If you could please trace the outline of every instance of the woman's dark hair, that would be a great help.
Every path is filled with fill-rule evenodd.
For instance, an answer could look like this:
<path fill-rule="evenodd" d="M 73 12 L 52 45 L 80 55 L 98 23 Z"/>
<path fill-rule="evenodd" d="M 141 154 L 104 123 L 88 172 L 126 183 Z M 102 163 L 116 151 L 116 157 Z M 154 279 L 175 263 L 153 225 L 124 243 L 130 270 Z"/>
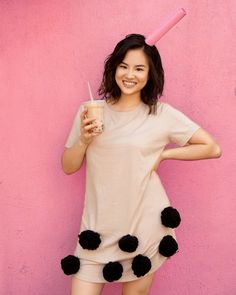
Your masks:
<path fill-rule="evenodd" d="M 121 91 L 117 84 L 115 80 L 115 74 L 117 66 L 122 62 L 128 50 L 142 48 L 148 59 L 149 65 L 149 78 L 145 86 L 141 91 L 141 98 L 144 103 L 148 105 L 150 110 L 149 113 L 156 113 L 156 104 L 158 100 L 162 95 L 164 84 L 164 73 L 163 69 L 160 55 L 155 45 L 153 46 L 147 45 L 145 42 L 145 36 L 138 34 L 129 34 L 122 40 L 117 44 L 113 52 L 106 58 L 105 63 L 103 77 L 101 84 L 98 91 L 99 95 L 103 95 L 105 99 L 114 102 L 114 103 L 118 101 L 121 95 Z"/>

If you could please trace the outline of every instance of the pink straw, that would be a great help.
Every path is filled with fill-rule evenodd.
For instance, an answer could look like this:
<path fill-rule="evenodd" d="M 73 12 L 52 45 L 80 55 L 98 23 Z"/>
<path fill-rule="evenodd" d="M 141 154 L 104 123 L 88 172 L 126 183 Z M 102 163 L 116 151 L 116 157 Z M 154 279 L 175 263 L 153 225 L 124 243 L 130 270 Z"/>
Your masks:
<path fill-rule="evenodd" d="M 156 42 L 166 33 L 173 27 L 175 26 L 177 22 L 178 22 L 186 15 L 186 11 L 182 8 L 180 8 L 173 14 L 156 30 L 149 36 L 147 37 L 145 41 L 146 43 L 147 44 L 151 46 L 155 45 Z"/>
<path fill-rule="evenodd" d="M 91 102 L 92 101 L 94 100 L 91 89 L 89 81 L 87 81 L 88 87 L 90 98 Z"/>

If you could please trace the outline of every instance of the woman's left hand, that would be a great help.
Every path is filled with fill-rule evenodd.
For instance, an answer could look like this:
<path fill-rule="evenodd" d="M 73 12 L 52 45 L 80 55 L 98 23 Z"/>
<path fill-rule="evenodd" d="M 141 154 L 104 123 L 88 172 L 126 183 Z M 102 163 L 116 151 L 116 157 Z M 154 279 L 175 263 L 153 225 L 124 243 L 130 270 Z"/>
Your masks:
<path fill-rule="evenodd" d="M 163 162 L 164 159 L 163 152 L 162 152 L 157 159 L 156 163 L 154 164 L 156 165 L 154 165 L 152 170 L 156 171 L 159 166 L 162 160 Z"/>

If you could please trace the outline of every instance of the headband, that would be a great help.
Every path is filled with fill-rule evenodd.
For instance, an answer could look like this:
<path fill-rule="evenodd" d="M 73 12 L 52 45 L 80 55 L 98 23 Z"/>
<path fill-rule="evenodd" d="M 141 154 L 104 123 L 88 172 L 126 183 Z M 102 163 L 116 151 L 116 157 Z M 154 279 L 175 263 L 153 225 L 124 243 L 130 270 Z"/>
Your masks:
<path fill-rule="evenodd" d="M 151 46 L 155 45 L 156 42 L 173 27 L 175 26 L 177 22 L 178 22 L 186 15 L 186 11 L 182 8 L 179 8 L 176 12 L 169 16 L 163 24 L 146 38 L 145 41 L 145 43 Z"/>

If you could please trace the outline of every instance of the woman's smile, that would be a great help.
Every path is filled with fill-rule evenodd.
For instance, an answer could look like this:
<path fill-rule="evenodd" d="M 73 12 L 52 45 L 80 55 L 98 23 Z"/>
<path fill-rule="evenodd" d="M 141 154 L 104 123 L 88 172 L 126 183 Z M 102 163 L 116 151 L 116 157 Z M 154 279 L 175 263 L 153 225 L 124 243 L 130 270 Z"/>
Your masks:
<path fill-rule="evenodd" d="M 123 85 L 127 88 L 133 88 L 137 83 L 136 82 L 126 81 L 128 80 L 123 80 Z"/>

